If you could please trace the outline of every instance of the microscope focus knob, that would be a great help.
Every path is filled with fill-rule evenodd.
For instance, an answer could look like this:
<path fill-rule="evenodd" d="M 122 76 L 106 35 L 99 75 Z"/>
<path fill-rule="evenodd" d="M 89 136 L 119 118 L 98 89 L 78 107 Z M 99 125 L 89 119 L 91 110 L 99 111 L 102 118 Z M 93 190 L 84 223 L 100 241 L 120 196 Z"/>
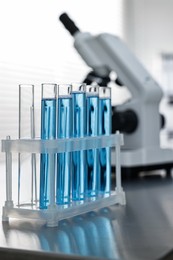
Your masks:
<path fill-rule="evenodd" d="M 123 112 L 113 110 L 112 119 L 112 133 L 115 133 L 118 129 L 121 132 L 125 133 L 129 133 L 129 134 L 134 132 L 137 128 L 138 124 L 138 119 L 136 114 L 133 110 L 129 110 L 121 111 Z"/>
<path fill-rule="evenodd" d="M 161 129 L 165 127 L 166 122 L 165 117 L 163 114 L 160 114 L 161 122 Z"/>
<path fill-rule="evenodd" d="M 121 87 L 124 86 L 124 85 L 120 79 L 118 78 L 116 78 L 115 83 L 119 86 Z"/>

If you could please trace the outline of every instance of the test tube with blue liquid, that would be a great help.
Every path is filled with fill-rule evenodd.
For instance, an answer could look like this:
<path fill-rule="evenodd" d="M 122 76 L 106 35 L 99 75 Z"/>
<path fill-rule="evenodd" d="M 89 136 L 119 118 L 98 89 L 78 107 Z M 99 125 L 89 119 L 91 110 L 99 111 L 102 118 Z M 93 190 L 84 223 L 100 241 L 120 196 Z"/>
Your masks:
<path fill-rule="evenodd" d="M 111 101 L 111 89 L 108 87 L 100 87 L 99 90 L 99 134 L 102 135 L 110 135 L 111 133 L 112 126 Z M 101 194 L 108 194 L 110 193 L 111 185 L 111 149 L 109 148 L 101 148 L 99 152 L 99 160 L 100 168 L 99 166 L 100 174 L 100 190 Z"/>
<path fill-rule="evenodd" d="M 58 106 L 58 113 L 57 118 L 58 116 L 57 138 L 68 138 L 72 137 L 72 102 L 71 89 L 71 85 L 67 84 L 62 84 L 57 87 L 59 87 Z M 57 156 L 57 174 L 56 195 L 56 203 L 59 204 L 69 204 L 71 195 L 70 193 L 71 191 L 71 155 L 70 151 L 65 153 L 59 153 Z"/>
<path fill-rule="evenodd" d="M 85 137 L 86 135 L 86 84 L 81 84 L 75 83 L 73 84 L 72 85 L 72 106 L 73 128 L 73 136 L 74 138 L 78 138 Z M 77 151 L 72 153 L 72 199 L 75 200 L 84 200 L 85 196 L 86 188 L 86 156 L 86 151 Z"/>
<path fill-rule="evenodd" d="M 57 96 L 57 85 L 55 84 L 42 84 L 42 88 L 41 109 L 41 139 L 45 140 L 54 139 L 56 138 L 56 112 L 57 108 L 56 104 L 57 104 L 56 100 Z M 41 154 L 40 161 L 40 207 L 41 209 L 45 209 L 50 204 L 50 200 L 52 200 L 53 196 L 54 190 L 50 189 L 50 181 L 51 183 L 54 178 L 55 177 L 51 176 L 55 174 L 55 155 L 49 154 Z M 55 185 L 53 188 L 53 182 L 52 185 L 53 189 L 55 189 Z"/>
<path fill-rule="evenodd" d="M 98 136 L 99 134 L 99 86 L 95 85 L 87 85 L 86 87 L 87 101 L 87 136 Z M 93 197 L 97 195 L 99 188 L 100 180 L 99 176 L 98 157 L 98 150 L 96 149 L 89 149 L 91 150 L 87 150 L 86 162 L 87 180 L 87 194 L 89 197 Z"/>

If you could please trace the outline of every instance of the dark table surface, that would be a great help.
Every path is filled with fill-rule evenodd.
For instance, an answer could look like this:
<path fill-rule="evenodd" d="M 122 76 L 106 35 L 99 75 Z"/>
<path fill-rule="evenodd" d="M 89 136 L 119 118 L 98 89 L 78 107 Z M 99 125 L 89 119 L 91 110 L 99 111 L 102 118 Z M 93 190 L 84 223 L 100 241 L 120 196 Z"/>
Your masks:
<path fill-rule="evenodd" d="M 159 259 L 173 249 L 173 179 L 164 177 L 159 174 L 151 175 L 147 176 L 123 180 L 123 186 L 126 193 L 127 206 L 120 206 L 116 205 L 66 220 L 60 221 L 59 226 L 54 228 L 47 228 L 42 222 L 19 220 L 10 220 L 10 222 L 3 222 L 0 231 L 0 246 L 9 250 L 16 249 L 29 250 L 32 256 L 42 252 L 54 254 L 64 254 L 70 257 L 74 255 L 111 259 L 131 259 L 135 260 L 150 259 Z M 1 259 L 1 249 L 0 251 L 0 260 Z"/>

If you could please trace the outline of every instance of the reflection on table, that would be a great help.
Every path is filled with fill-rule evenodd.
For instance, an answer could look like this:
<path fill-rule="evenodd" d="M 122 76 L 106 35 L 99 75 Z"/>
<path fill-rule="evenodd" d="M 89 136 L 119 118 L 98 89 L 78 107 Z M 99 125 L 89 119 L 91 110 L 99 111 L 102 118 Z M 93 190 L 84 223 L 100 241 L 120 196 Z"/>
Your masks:
<path fill-rule="evenodd" d="M 101 210 L 89 213 L 69 219 L 60 221 L 58 227 L 50 228 L 47 227 L 42 223 L 19 221 L 12 221 L 8 223 L 3 223 L 3 229 L 6 241 L 6 244 L 10 247 L 17 247 L 22 244 L 26 248 L 26 243 L 29 247 L 29 249 L 36 250 L 41 250 L 49 252 L 69 254 L 78 254 L 82 256 L 94 256 L 102 258 L 115 259 L 119 259 L 118 254 L 118 250 L 116 246 L 116 235 L 113 231 L 112 222 L 112 216 L 114 215 L 114 224 L 116 220 L 115 216 L 110 209 L 105 208 Z"/>

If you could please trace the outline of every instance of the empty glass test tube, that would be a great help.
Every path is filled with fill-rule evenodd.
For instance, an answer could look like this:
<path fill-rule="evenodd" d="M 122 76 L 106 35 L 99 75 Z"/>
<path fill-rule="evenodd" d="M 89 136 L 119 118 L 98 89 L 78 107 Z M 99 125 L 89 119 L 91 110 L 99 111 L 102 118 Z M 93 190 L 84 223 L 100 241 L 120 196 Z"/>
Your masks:
<path fill-rule="evenodd" d="M 58 115 L 57 134 L 57 138 L 68 138 L 72 137 L 72 104 L 71 89 L 71 85 L 67 84 L 62 84 L 58 86 L 59 91 L 58 100 Z M 71 193 L 70 195 L 71 189 L 71 154 L 72 153 L 69 152 L 65 153 L 59 153 L 57 156 L 57 174 L 56 195 L 56 203 L 59 204 L 66 204 L 70 203 Z"/>
<path fill-rule="evenodd" d="M 99 86 L 95 85 L 87 85 L 86 88 L 87 101 L 86 105 L 87 109 L 87 136 L 98 136 L 99 134 Z M 90 196 L 96 196 L 98 192 L 100 185 L 99 171 L 98 162 L 98 150 L 96 149 L 86 150 L 87 157 L 86 155 L 86 161 L 87 181 L 87 195 Z"/>
<path fill-rule="evenodd" d="M 73 126 L 73 137 L 78 138 L 87 136 L 86 135 L 86 91 L 85 93 L 86 86 L 85 84 L 81 84 L 75 83 L 73 84 L 72 85 L 72 104 Z M 72 153 L 72 199 L 75 200 L 82 200 L 85 198 L 86 186 L 86 151 L 77 151 Z"/>
<path fill-rule="evenodd" d="M 36 154 L 31 154 L 31 156 L 25 153 L 19 154 L 18 155 L 18 206 L 30 205 L 34 205 L 37 201 L 37 185 L 36 162 Z M 35 138 L 35 122 L 34 99 L 34 85 L 28 84 L 20 84 L 19 87 L 19 139 L 26 138 Z M 26 185 L 26 183 L 31 183 L 31 185 Z"/>
<path fill-rule="evenodd" d="M 111 89 L 108 87 L 100 87 L 99 90 L 99 134 L 102 135 L 109 135 L 111 134 L 112 124 L 111 103 Z M 111 183 L 111 149 L 109 148 L 103 148 L 99 150 L 100 178 L 100 192 L 103 193 L 110 193 Z"/>
<path fill-rule="evenodd" d="M 55 139 L 56 137 L 56 107 L 57 89 L 57 85 L 55 84 L 42 84 L 41 111 L 41 139 Z M 48 204 L 49 204 L 54 200 L 55 203 L 55 182 L 55 168 L 55 155 L 49 154 L 41 154 L 40 163 L 40 208 L 43 209 L 47 208 Z M 50 187 L 51 185 L 52 189 L 50 191 Z"/>

